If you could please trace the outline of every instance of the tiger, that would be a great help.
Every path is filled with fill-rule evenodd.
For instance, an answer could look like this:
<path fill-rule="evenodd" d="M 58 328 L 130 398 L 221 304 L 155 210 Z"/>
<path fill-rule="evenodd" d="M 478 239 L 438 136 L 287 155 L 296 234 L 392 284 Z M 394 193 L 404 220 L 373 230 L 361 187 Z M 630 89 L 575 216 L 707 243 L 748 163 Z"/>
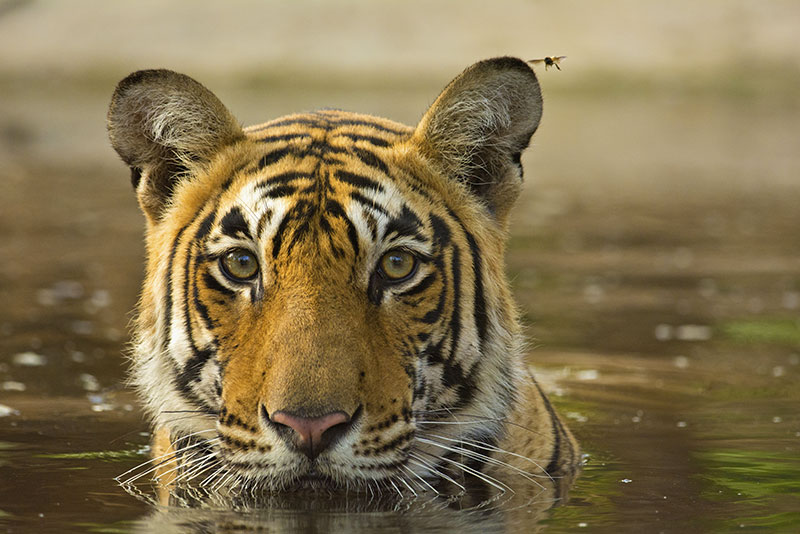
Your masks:
<path fill-rule="evenodd" d="M 346 488 L 378 493 L 437 492 L 445 485 L 463 493 L 469 481 L 505 490 L 508 478 L 524 476 L 534 482 L 567 479 L 580 463 L 580 446 L 525 364 L 526 343 L 505 271 L 504 257 L 511 209 L 522 188 L 521 155 L 540 123 L 543 99 L 535 73 L 519 58 L 501 57 L 476 62 L 447 85 L 414 128 L 378 117 L 332 109 L 289 115 L 245 129 L 211 91 L 187 75 L 163 69 L 135 71 L 117 85 L 108 110 L 107 127 L 112 147 L 130 169 L 132 184 L 146 224 L 146 273 L 132 328 L 130 379 L 153 426 L 151 458 L 169 484 L 268 492 Z"/>

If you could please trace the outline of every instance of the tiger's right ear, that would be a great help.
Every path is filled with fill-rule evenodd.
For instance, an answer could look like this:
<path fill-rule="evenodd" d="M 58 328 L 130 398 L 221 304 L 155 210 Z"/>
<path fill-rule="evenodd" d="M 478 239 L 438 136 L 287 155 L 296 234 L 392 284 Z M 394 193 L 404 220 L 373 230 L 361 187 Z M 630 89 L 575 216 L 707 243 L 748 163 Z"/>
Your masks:
<path fill-rule="evenodd" d="M 243 129 L 216 96 L 203 86 L 188 76 L 167 70 L 145 70 L 132 73 L 119 83 L 113 95 L 108 113 L 107 126 L 112 146 L 131 169 L 132 182 L 142 209 L 153 223 L 161 218 L 178 182 L 198 167 L 206 163 L 222 148 L 244 137 Z"/>

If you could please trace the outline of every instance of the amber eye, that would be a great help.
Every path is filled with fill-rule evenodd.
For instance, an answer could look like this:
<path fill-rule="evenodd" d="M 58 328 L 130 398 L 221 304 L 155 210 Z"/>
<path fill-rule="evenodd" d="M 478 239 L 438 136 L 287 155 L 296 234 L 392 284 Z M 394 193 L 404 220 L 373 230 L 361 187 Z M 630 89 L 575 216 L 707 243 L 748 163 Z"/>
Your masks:
<path fill-rule="evenodd" d="M 408 252 L 401 250 L 392 250 L 383 255 L 380 260 L 379 266 L 380 270 L 389 281 L 399 281 L 409 277 L 415 271 L 417 263 L 415 256 Z"/>
<path fill-rule="evenodd" d="M 236 248 L 227 252 L 220 258 L 220 267 L 224 274 L 235 281 L 245 281 L 251 279 L 258 273 L 259 269 L 258 261 L 255 255 L 248 250 Z"/>

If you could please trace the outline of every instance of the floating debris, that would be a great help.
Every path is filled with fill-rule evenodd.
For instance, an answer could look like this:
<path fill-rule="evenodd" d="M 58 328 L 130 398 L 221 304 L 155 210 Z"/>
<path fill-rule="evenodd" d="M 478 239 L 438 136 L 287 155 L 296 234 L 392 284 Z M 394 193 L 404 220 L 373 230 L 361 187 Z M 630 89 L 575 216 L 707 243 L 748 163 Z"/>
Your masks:
<path fill-rule="evenodd" d="M 599 375 L 599 371 L 591 369 L 587 370 L 583 370 L 576 373 L 576 380 L 587 381 L 594 380 L 598 379 Z"/>
<path fill-rule="evenodd" d="M 675 249 L 671 258 L 671 262 L 674 267 L 681 270 L 684 270 L 688 268 L 693 264 L 694 258 L 693 252 L 689 248 L 685 247 L 679 247 Z"/>
<path fill-rule="evenodd" d="M 89 300 L 89 304 L 94 307 L 99 308 L 104 308 L 109 306 L 111 302 L 110 295 L 108 291 L 103 289 L 99 289 L 94 291 L 91 296 Z"/>
<path fill-rule="evenodd" d="M 584 423 L 588 421 L 588 417 L 584 416 L 584 415 L 577 412 L 567 412 L 565 416 L 569 419 L 574 420 L 580 423 Z"/>
<path fill-rule="evenodd" d="M 64 280 L 57 282 L 48 288 L 40 289 L 37 293 L 37 301 L 40 305 L 47 306 L 53 306 L 67 300 L 76 300 L 82 298 L 85 292 L 83 286 L 80 282 L 69 280 Z"/>
<path fill-rule="evenodd" d="M 94 325 L 91 321 L 83 320 L 77 320 L 72 322 L 70 326 L 72 331 L 76 334 L 81 335 L 91 335 L 94 331 Z"/>
<path fill-rule="evenodd" d="M 685 341 L 706 341 L 712 338 L 712 331 L 709 326 L 688 324 L 686 325 L 681 325 L 676 328 L 675 336 L 678 340 Z"/>
<path fill-rule="evenodd" d="M 715 297 L 718 293 L 718 289 L 717 284 L 715 280 L 711 278 L 704 278 L 699 281 L 698 287 L 698 291 L 700 295 L 704 298 L 709 299 Z"/>
<path fill-rule="evenodd" d="M 687 427 L 687 423 L 684 421 L 680 421 L 675 425 L 679 428 L 685 428 Z"/>
<path fill-rule="evenodd" d="M 22 392 L 26 390 L 26 385 L 21 382 L 9 380 L 4 382 L 0 383 L 0 388 L 4 391 L 13 391 Z"/>
<path fill-rule="evenodd" d="M 689 367 L 689 359 L 685 356 L 679 355 L 681 356 L 677 356 L 673 359 L 673 363 L 677 368 L 681 369 L 685 369 Z"/>
<path fill-rule="evenodd" d="M 79 380 L 84 390 L 90 392 L 96 392 L 100 390 L 100 386 L 99 382 L 96 377 L 87 373 L 83 373 L 79 376 Z"/>
<path fill-rule="evenodd" d="M 0 417 L 5 417 L 15 415 L 19 415 L 19 411 L 10 407 L 6 405 L 0 404 Z"/>
<path fill-rule="evenodd" d="M 800 305 L 800 292 L 794 291 L 788 291 L 783 293 L 781 301 L 784 308 L 792 310 L 797 309 Z"/>
<path fill-rule="evenodd" d="M 12 357 L 12 361 L 16 366 L 34 367 L 46 365 L 47 361 L 46 357 L 37 353 L 29 351 L 30 352 L 25 352 L 16 354 Z"/>
<path fill-rule="evenodd" d="M 596 283 L 588 283 L 583 289 L 583 295 L 584 301 L 590 304 L 598 304 L 604 299 L 605 295 L 605 291 L 602 286 Z"/>
<path fill-rule="evenodd" d="M 621 483 L 628 484 L 632 482 L 632 479 L 625 478 L 620 480 Z"/>
<path fill-rule="evenodd" d="M 86 397 L 92 405 L 90 409 L 94 412 L 100 412 L 113 411 L 118 407 L 115 404 L 108 402 L 105 395 L 96 393 L 91 393 Z M 85 374 L 81 377 L 85 376 L 90 377 L 96 381 L 92 375 Z M 97 384 L 98 390 L 99 388 L 99 384 Z"/>
<path fill-rule="evenodd" d="M 671 325 L 664 324 L 660 324 L 655 327 L 654 334 L 655 338 L 660 341 L 667 341 L 673 338 L 673 329 Z"/>
<path fill-rule="evenodd" d="M 706 341 L 711 339 L 712 335 L 712 331 L 711 327 L 704 325 L 687 324 L 676 326 L 665 324 L 658 324 L 654 330 L 654 335 L 657 340 L 662 341 L 668 341 L 674 339 L 682 341 Z"/>

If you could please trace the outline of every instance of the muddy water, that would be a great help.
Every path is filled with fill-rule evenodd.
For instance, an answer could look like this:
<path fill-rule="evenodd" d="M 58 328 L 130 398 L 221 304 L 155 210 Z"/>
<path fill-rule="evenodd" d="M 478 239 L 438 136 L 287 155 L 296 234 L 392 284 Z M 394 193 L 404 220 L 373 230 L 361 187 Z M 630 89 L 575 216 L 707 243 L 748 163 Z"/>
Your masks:
<path fill-rule="evenodd" d="M 147 459 L 147 429 L 134 399 L 123 387 L 126 328 L 142 276 L 141 222 L 124 171 L 107 148 L 102 127 L 108 87 L 30 91 L 9 85 L 0 111 L 0 415 L 0 528 L 12 532 L 55 532 L 400 531 L 563 532 L 655 532 L 796 531 L 800 529 L 800 267 L 799 160 L 791 141 L 796 135 L 797 109 L 762 102 L 696 97 L 597 98 L 550 95 L 544 123 L 525 162 L 530 184 L 516 211 L 509 256 L 509 272 L 531 336 L 530 362 L 582 443 L 589 458 L 567 501 L 540 515 L 538 506 L 498 506 L 470 513 L 429 506 L 397 512 L 368 508 L 359 497 L 284 497 L 257 509 L 219 508 L 205 512 L 155 506 L 124 491 L 112 478 Z M 229 88 L 223 97 L 245 122 L 325 104 L 380 113 L 411 122 L 437 86 L 398 93 L 274 95 L 266 110 L 255 92 Z M 69 110 L 57 104 L 69 98 Z"/>

